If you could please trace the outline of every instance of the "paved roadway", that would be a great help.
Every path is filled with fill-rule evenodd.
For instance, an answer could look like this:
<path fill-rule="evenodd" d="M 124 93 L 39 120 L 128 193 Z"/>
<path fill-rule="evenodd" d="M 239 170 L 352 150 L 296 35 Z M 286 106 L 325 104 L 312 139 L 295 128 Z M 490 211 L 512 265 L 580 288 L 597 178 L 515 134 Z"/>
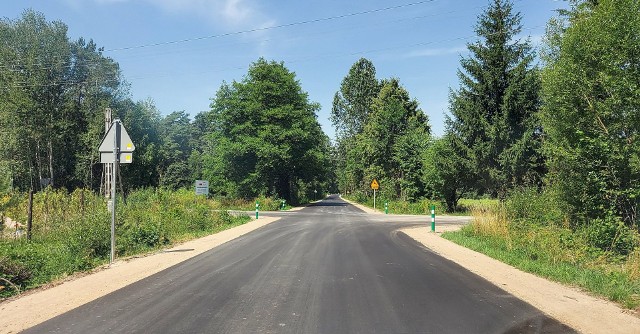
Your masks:
<path fill-rule="evenodd" d="M 30 329 L 26 333 L 340 333 L 566 333 L 572 330 L 472 273 L 426 249 L 405 235 L 394 231 L 400 228 L 429 223 L 429 217 L 409 217 L 369 215 L 334 196 L 298 212 L 272 213 L 283 218 L 262 228 Z"/>

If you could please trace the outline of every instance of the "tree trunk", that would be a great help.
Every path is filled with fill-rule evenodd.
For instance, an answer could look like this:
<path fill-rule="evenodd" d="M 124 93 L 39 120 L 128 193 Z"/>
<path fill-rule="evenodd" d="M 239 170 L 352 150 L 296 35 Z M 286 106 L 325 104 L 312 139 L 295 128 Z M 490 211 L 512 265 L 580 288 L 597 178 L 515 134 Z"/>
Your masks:
<path fill-rule="evenodd" d="M 53 155 L 53 147 L 51 139 L 50 138 L 48 142 L 49 156 L 49 177 L 50 175 L 49 185 L 52 187 L 54 187 L 54 173 L 53 160 L 54 162 Z"/>

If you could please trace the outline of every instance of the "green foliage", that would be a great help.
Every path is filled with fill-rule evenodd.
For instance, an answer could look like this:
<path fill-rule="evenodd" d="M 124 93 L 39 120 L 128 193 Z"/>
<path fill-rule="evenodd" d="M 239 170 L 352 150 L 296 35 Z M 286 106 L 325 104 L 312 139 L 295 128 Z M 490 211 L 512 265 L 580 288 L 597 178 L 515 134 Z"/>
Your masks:
<path fill-rule="evenodd" d="M 538 95 L 540 87 L 538 71 L 531 65 L 534 58 L 529 42 L 517 40 L 517 36 L 521 31 L 521 14 L 513 12 L 513 4 L 507 0 L 494 0 L 479 19 L 476 31 L 481 40 L 467 45 L 472 56 L 461 59 L 462 70 L 458 73 L 460 80 L 460 89 L 451 92 L 450 99 L 451 118 L 447 120 L 447 137 L 451 144 L 454 155 L 460 173 L 471 172 L 465 183 L 479 194 L 487 194 L 493 197 L 504 197 L 509 190 L 518 185 L 539 184 L 542 171 L 542 160 L 539 151 L 541 129 L 536 115 L 540 102 Z"/>
<path fill-rule="evenodd" d="M 376 209 L 384 212 L 384 204 L 388 203 L 388 214 L 395 214 L 430 215 L 431 207 L 435 205 L 437 215 L 445 214 L 460 215 L 469 215 L 473 212 L 481 211 L 486 212 L 493 211 L 499 201 L 487 199 L 482 200 L 474 199 L 460 199 L 459 203 L 455 211 L 448 211 L 446 203 L 438 200 L 422 199 L 410 201 L 381 196 L 376 199 Z M 343 197 L 369 207 L 373 209 L 373 198 L 371 193 L 357 193 L 352 196 L 343 196 Z"/>
<path fill-rule="evenodd" d="M 567 218 L 565 213 L 565 209 L 554 199 L 554 194 L 547 189 L 541 192 L 536 188 L 518 188 L 510 192 L 504 203 L 508 219 L 516 224 L 522 222 L 534 222 L 537 224 L 545 226 L 553 225 L 558 226 L 567 226 L 566 222 Z"/>
<path fill-rule="evenodd" d="M 206 147 L 203 153 L 203 174 L 213 184 L 213 193 L 234 197 L 253 198 L 259 195 L 282 197 L 293 203 L 301 201 L 306 195 L 304 190 L 309 184 L 327 189 L 326 182 L 329 172 L 329 140 L 322 131 L 315 114 L 319 108 L 318 104 L 309 102 L 307 93 L 303 91 L 293 72 L 289 71 L 283 64 L 260 59 L 251 66 L 247 75 L 242 81 L 222 85 L 212 104 L 212 111 L 205 117 L 211 121 L 211 132 L 206 135 Z"/>
<path fill-rule="evenodd" d="M 18 286 L 20 290 L 29 289 L 76 272 L 90 269 L 108 261 L 110 250 L 110 216 L 104 198 L 86 190 L 79 189 L 70 194 L 62 190 L 49 190 L 35 194 L 34 199 L 33 239 L 29 242 L 24 237 L 16 238 L 8 234 L 0 235 L 0 277 Z M 116 227 L 117 251 L 118 256 L 135 254 L 196 237 L 202 236 L 247 222 L 249 217 L 232 217 L 226 211 L 218 212 L 213 210 L 221 208 L 221 204 L 196 195 L 190 190 L 171 191 L 160 189 L 144 189 L 131 192 L 126 203 L 118 202 L 118 223 Z M 3 197 L 0 203 L 3 214 L 23 223 L 26 218 L 27 196 L 22 193 Z M 18 291 L 0 280 L 0 297 L 12 295 Z"/>
<path fill-rule="evenodd" d="M 93 186 L 92 169 L 97 158 L 96 145 L 99 140 L 104 125 L 97 115 L 102 115 L 102 108 L 108 106 L 119 93 L 119 72 L 118 65 L 105 56 L 92 40 L 88 42 L 81 38 L 76 41 L 70 41 L 67 35 L 67 26 L 60 21 L 48 22 L 43 15 L 32 10 L 26 10 L 18 20 L 1 19 L 0 24 L 0 34 L 3 42 L 0 46 L 0 56 L 4 64 L 0 69 L 0 102 L 0 166 L 7 167 L 14 187 L 21 190 L 40 188 L 40 178 L 47 178 L 54 187 L 65 187 Z"/>
<path fill-rule="evenodd" d="M 628 226 L 637 226 L 638 220 L 637 210 L 640 197 L 640 147 L 637 140 L 640 129 L 640 95 L 640 77 L 638 51 L 640 24 L 640 2 L 633 0 L 611 1 L 612 0 L 576 4 L 563 21 L 551 30 L 547 39 L 549 45 L 545 60 L 547 64 L 543 73 L 543 97 L 545 101 L 542 118 L 546 134 L 545 151 L 548 156 L 549 174 L 548 181 L 557 193 L 560 201 L 566 205 L 571 222 L 575 227 L 591 223 L 592 218 L 601 223 L 619 217 Z"/>
<path fill-rule="evenodd" d="M 332 111 L 332 121 L 338 133 L 337 145 L 333 151 L 339 191 L 357 195 L 367 192 L 372 179 L 377 179 L 381 184 L 380 194 L 389 198 L 400 198 L 404 200 L 416 200 L 425 193 L 422 175 L 423 163 L 422 154 L 426 149 L 430 132 L 427 116 L 419 109 L 417 101 L 410 98 L 409 94 L 400 84 L 398 79 L 391 79 L 378 82 L 375 76 L 375 69 L 372 63 L 365 59 L 361 59 L 351 67 L 348 75 L 343 80 L 340 89 L 336 94 Z"/>
<path fill-rule="evenodd" d="M 381 86 L 376 77 L 376 69 L 372 62 L 364 58 L 362 58 L 352 65 L 346 77 L 342 80 L 339 91 L 335 94 L 332 107 L 331 120 L 336 129 L 337 135 L 339 141 L 345 140 L 354 136 L 362 132 L 368 120 L 371 111 L 373 99 L 377 96 L 380 90 Z"/>
<path fill-rule="evenodd" d="M 453 212 L 457 211 L 458 203 L 462 195 L 466 191 L 470 190 L 470 163 L 460 152 L 455 149 L 460 147 L 452 144 L 452 137 L 449 133 L 442 138 L 434 139 L 423 154 L 423 163 L 422 176 L 427 194 L 430 198 L 436 198 L 441 199 L 446 203 L 446 212 Z"/>
<path fill-rule="evenodd" d="M 630 309 L 636 309 L 640 304 L 637 297 L 640 292 L 640 281 L 627 270 L 625 263 L 602 265 L 602 258 L 596 257 L 590 257 L 581 251 L 581 247 L 566 247 L 566 237 L 570 238 L 575 235 L 568 229 L 547 227 L 528 230 L 520 235 L 507 238 L 503 236 L 489 236 L 476 234 L 473 228 L 469 227 L 457 232 L 446 232 L 443 237 L 473 250 L 480 252 L 525 271 L 566 284 L 579 286 L 595 294 L 603 296 Z M 626 264 L 638 266 L 638 262 L 633 264 L 629 258 Z"/>
<path fill-rule="evenodd" d="M 535 189 L 522 189 L 513 192 L 505 202 L 491 207 L 487 210 L 473 210 L 475 219 L 472 224 L 455 233 L 446 233 L 444 237 L 521 269 L 568 284 L 575 284 L 631 308 L 637 307 L 640 301 L 636 297 L 640 290 L 640 263 L 637 250 L 640 245 L 640 235 L 617 220 L 600 220 L 594 224 L 576 231 L 563 221 L 563 208 L 555 207 L 550 194 L 539 192 Z"/>
<path fill-rule="evenodd" d="M 590 245 L 604 251 L 622 255 L 628 255 L 633 251 L 634 247 L 638 247 L 638 234 L 632 229 L 626 226 L 621 220 L 611 217 L 607 217 L 599 219 L 595 219 L 580 231 L 584 236 Z"/>

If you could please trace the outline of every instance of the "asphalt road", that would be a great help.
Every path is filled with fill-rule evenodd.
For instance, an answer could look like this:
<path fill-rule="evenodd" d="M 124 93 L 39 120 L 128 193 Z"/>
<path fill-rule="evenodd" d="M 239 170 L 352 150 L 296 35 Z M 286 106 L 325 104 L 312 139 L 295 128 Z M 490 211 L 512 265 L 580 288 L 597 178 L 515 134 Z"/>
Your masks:
<path fill-rule="evenodd" d="M 394 231 L 400 228 L 429 222 L 428 217 L 400 217 L 366 214 L 334 196 L 297 212 L 279 214 L 282 219 L 223 245 L 25 331 L 27 333 L 566 333 L 572 330 L 474 274 L 426 249 L 405 235 Z"/>

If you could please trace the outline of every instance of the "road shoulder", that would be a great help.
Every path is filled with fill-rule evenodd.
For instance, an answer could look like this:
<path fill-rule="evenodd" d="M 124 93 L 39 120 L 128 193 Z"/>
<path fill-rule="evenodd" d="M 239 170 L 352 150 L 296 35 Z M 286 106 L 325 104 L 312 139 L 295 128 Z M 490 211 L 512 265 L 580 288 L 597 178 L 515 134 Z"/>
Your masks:
<path fill-rule="evenodd" d="M 593 297 L 575 288 L 568 287 L 519 270 L 485 255 L 463 247 L 440 237 L 440 233 L 431 233 L 427 227 L 401 229 L 400 232 L 404 233 L 436 253 L 458 264 L 535 307 L 552 317 L 583 333 L 640 333 L 640 319 L 611 302 Z"/>
<path fill-rule="evenodd" d="M 351 201 L 346 199 L 341 196 L 340 195 L 340 199 L 350 204 L 367 213 L 372 214 L 381 214 L 383 213 L 379 211 L 360 204 L 356 202 Z"/>
<path fill-rule="evenodd" d="M 92 274 L 64 282 L 51 288 L 33 292 L 13 300 L 0 303 L 0 333 L 16 333 L 36 325 L 101 297 L 207 251 L 275 221 L 279 219 L 267 217 L 255 220 L 243 225 L 198 239 L 192 240 L 151 255 L 116 261 L 113 265 L 104 267 Z"/>

